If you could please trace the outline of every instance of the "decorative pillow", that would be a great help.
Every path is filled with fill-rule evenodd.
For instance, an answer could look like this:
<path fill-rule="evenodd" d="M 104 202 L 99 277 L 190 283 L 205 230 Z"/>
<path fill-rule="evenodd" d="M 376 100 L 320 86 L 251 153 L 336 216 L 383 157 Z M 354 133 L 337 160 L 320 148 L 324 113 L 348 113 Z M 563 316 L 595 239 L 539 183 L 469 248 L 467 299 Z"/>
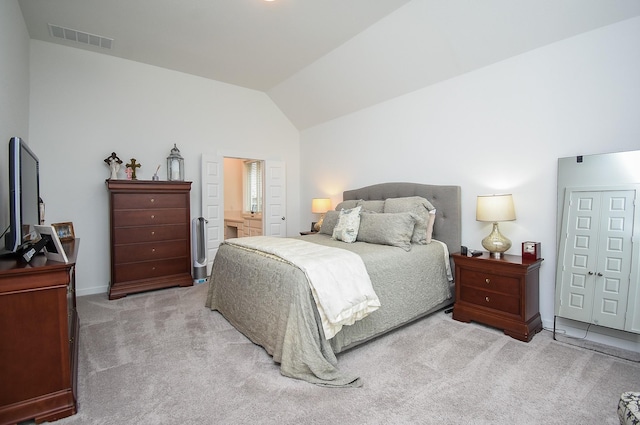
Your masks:
<path fill-rule="evenodd" d="M 381 213 L 385 212 L 384 211 L 385 200 L 370 200 L 369 201 L 359 200 L 357 205 L 362 207 L 362 211 Z"/>
<path fill-rule="evenodd" d="M 360 213 L 361 207 L 356 207 L 354 208 L 340 211 L 338 221 L 333 231 L 332 238 L 337 240 L 341 240 L 348 243 L 355 242 L 358 234 L 360 222 Z"/>
<path fill-rule="evenodd" d="M 413 243 L 422 244 L 427 244 L 427 229 L 429 218 L 428 212 L 434 209 L 434 206 L 426 199 L 422 197 L 414 196 L 412 197 L 394 198 L 390 198 L 385 201 L 384 213 L 413 212 L 418 217 L 416 222 L 411 240 Z"/>
<path fill-rule="evenodd" d="M 337 206 L 336 204 L 335 210 L 338 211 L 350 209 L 355 208 L 361 200 L 348 200 L 340 202 Z"/>
<path fill-rule="evenodd" d="M 411 239 L 416 221 L 416 215 L 408 212 L 398 213 L 373 213 L 363 212 L 360 216 L 360 226 L 356 240 L 370 243 L 388 245 L 401 248 L 406 251 L 411 251 Z"/>
<path fill-rule="evenodd" d="M 335 227 L 338 221 L 339 216 L 340 212 L 338 211 L 329 211 L 325 214 L 323 222 L 319 231 L 320 234 L 332 235 Z"/>
<path fill-rule="evenodd" d="M 426 238 L 426 244 L 430 243 L 432 239 L 433 229 L 436 216 L 436 209 L 433 209 L 429 211 L 429 216 L 427 225 Z"/>

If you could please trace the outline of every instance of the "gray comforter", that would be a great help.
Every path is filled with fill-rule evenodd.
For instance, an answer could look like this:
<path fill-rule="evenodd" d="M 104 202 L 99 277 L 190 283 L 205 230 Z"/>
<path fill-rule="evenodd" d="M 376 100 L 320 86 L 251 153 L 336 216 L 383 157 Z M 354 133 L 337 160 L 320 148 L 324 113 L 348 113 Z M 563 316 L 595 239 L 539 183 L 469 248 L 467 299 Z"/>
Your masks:
<path fill-rule="evenodd" d="M 335 354 L 357 345 L 422 316 L 451 302 L 451 292 L 447 274 L 444 246 L 437 241 L 427 245 L 414 245 L 410 253 L 395 247 L 358 242 L 351 244 L 333 240 L 328 236 L 319 234 L 301 237 L 308 241 L 350 250 L 359 254 L 364 262 L 382 306 L 370 315 L 350 326 L 345 326 L 332 340 L 326 341 L 312 294 L 304 273 L 290 264 L 273 258 L 225 243 L 221 244 L 214 261 L 206 305 L 213 310 L 217 310 L 237 329 L 255 343 L 265 348 L 275 361 L 280 363 L 283 375 L 327 386 L 358 386 L 362 384 L 359 377 L 338 370 Z"/>

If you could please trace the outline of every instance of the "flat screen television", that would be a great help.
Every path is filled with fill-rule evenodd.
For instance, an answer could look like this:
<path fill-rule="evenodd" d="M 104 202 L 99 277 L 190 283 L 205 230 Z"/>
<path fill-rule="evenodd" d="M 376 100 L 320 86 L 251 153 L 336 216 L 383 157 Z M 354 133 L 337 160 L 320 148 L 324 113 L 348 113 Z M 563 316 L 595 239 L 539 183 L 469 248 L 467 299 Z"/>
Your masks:
<path fill-rule="evenodd" d="M 15 253 L 24 243 L 37 238 L 34 226 L 40 224 L 39 164 L 39 159 L 20 137 L 12 137 L 9 142 L 9 192 L 10 196 L 9 215 L 10 222 L 8 232 L 5 236 L 5 247 L 6 251 Z"/>

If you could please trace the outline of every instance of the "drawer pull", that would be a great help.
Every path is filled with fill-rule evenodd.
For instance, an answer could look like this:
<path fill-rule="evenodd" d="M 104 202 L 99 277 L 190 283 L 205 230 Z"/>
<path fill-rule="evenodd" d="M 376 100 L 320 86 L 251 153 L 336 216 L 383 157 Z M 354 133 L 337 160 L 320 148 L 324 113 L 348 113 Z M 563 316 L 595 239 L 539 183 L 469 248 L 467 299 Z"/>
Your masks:
<path fill-rule="evenodd" d="M 155 215 L 151 215 L 151 219 L 154 219 L 155 217 Z"/>
<path fill-rule="evenodd" d="M 154 248 L 153 247 L 151 251 L 154 253 L 155 253 L 156 249 Z"/>
<path fill-rule="evenodd" d="M 486 278 L 485 280 L 486 284 L 490 284 L 491 282 L 490 278 Z"/>
<path fill-rule="evenodd" d="M 155 201 L 154 197 L 153 199 L 152 197 L 150 200 L 151 203 L 154 203 Z"/>
<path fill-rule="evenodd" d="M 151 231 L 151 234 L 152 236 L 155 235 L 155 231 Z"/>
<path fill-rule="evenodd" d="M 490 298 L 487 296 L 486 298 L 485 296 L 485 301 L 488 302 L 490 302 Z"/>
<path fill-rule="evenodd" d="M 150 269 L 153 271 L 157 270 L 156 269 L 156 267 L 154 266 Z"/>

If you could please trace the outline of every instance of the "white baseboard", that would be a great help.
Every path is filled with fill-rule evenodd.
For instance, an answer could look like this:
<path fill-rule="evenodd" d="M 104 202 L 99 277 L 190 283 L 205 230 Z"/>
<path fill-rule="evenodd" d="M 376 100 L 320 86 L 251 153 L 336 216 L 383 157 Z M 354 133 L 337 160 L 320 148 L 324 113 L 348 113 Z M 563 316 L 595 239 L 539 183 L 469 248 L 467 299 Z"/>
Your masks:
<path fill-rule="evenodd" d="M 564 336 L 598 343 L 622 349 L 636 352 L 640 352 L 640 334 L 633 333 L 602 327 L 586 323 L 558 317 L 556 319 L 555 332 Z M 553 331 L 554 327 L 553 320 L 543 320 L 543 325 L 546 330 Z"/>

